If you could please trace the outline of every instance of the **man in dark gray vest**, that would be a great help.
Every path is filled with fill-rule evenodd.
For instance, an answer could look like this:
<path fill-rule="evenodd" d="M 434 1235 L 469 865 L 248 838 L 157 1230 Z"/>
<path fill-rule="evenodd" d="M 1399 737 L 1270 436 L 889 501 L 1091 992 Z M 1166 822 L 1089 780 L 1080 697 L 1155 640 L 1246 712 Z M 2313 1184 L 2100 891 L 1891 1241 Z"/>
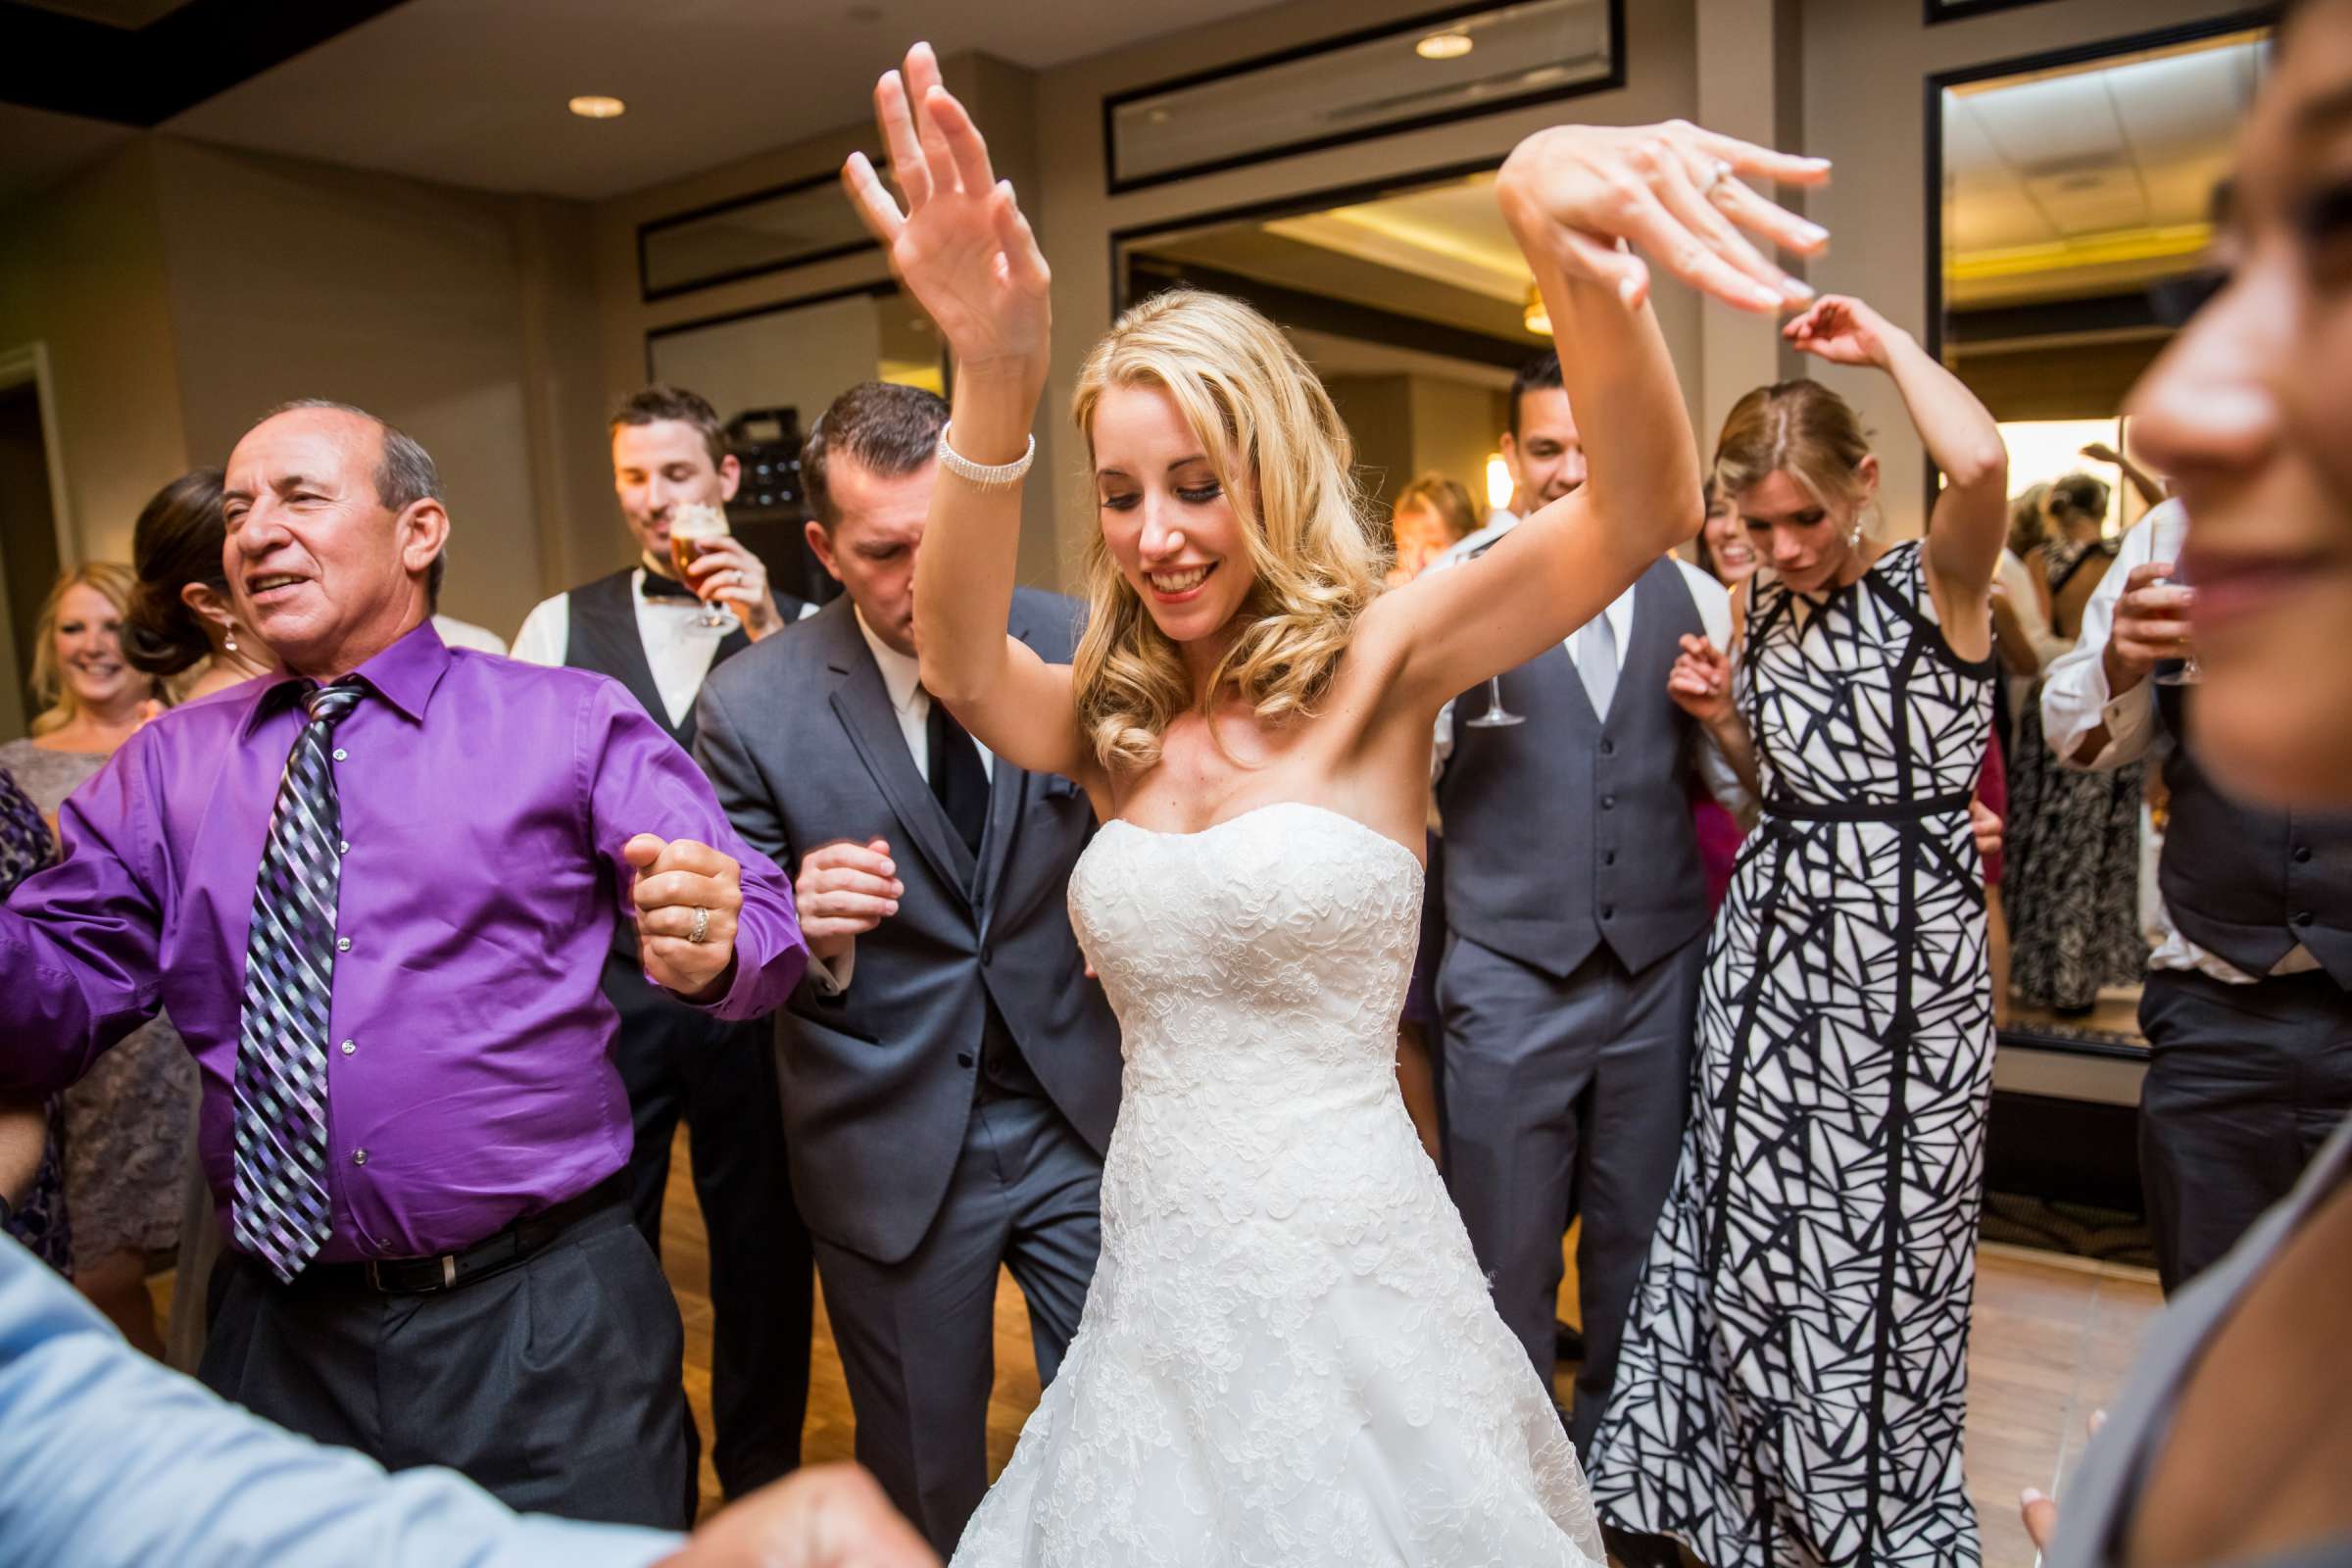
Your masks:
<path fill-rule="evenodd" d="M 778 1016 L 777 1056 L 795 1193 L 815 1241 L 828 1314 L 856 1406 L 858 1457 L 945 1554 L 987 1489 L 986 1435 L 999 1267 L 1007 1267 L 1026 1297 L 1040 1380 L 1051 1380 L 1075 1330 L 1099 1251 L 1102 1160 L 1115 1116 L 1121 1066 L 1116 1023 L 1078 951 L 1066 910 L 1068 873 L 1096 825 L 1088 799 L 1065 778 L 1029 774 L 991 757 L 917 684 L 911 570 L 927 516 L 946 403 L 916 388 L 866 382 L 839 396 L 810 431 L 803 462 L 812 550 L 847 592 L 817 613 L 714 671 L 701 697 L 698 756 L 738 832 L 793 873 L 813 967 Z M 1049 662 L 1068 662 L 1077 632 L 1077 607 L 1054 595 L 1017 590 L 1008 629 Z"/>
<path fill-rule="evenodd" d="M 1686 1114 L 1696 1003 L 1710 913 L 1686 785 L 1697 763 L 1730 805 L 1740 801 L 1738 783 L 1666 691 L 1685 634 L 1731 646 L 1728 595 L 1710 576 L 1668 557 L 1565 644 L 1499 677 L 1497 707 L 1483 685 L 1457 699 L 1439 719 L 1437 799 L 1445 840 L 1442 892 L 1449 934 L 1436 983 L 1444 1032 L 1444 1106 L 1448 1183 L 1503 1316 L 1550 1387 L 1564 1230 L 1581 1213 L 1578 1268 L 1585 1348 L 1569 1428 L 1582 1451 L 1601 1416 L 1637 1277 L 1673 1177 Z M 1573 450 L 1575 425 L 1548 355 L 1515 384 L 1518 429 L 1542 428 Z M 1553 495 L 1514 496 L 1513 514 L 1456 545 L 1461 557 L 1481 550 Z"/>
<path fill-rule="evenodd" d="M 2169 1294 L 2223 1257 L 2267 1207 L 2286 1197 L 2323 1142 L 2352 1110 L 2352 819 L 2247 808 L 2216 791 L 2184 742 L 2183 707 L 2197 700 L 2197 686 L 2158 676 L 2182 667 L 2189 588 L 2167 584 L 2186 521 L 2180 502 L 2159 506 L 2126 536 L 2105 579 L 2086 604 L 2078 644 L 2051 664 L 2042 693 L 2045 734 L 2069 764 L 2096 769 L 2125 766 L 2160 748 L 2171 804 L 2158 874 L 2168 929 L 2152 949 L 2138 1016 L 2150 1053 L 2139 1116 L 2140 1170 L 2163 1284 Z"/>
<path fill-rule="evenodd" d="M 632 930 L 620 926 L 602 988 L 619 1016 L 614 1058 L 629 1097 L 636 1141 L 629 1170 L 634 1220 L 658 1254 L 673 1139 L 681 1119 L 690 1131 L 694 1181 L 709 1239 L 712 1338 L 713 1465 L 726 1496 L 738 1497 L 797 1467 L 807 1399 L 814 1291 L 809 1244 L 792 1203 L 766 1019 L 725 1024 L 644 984 Z M 694 701 L 709 671 L 799 616 L 808 607 L 770 592 L 763 564 L 731 536 L 706 542 L 692 566 L 702 593 L 733 613 L 733 625 L 707 627 L 702 595 L 675 574 L 669 527 L 685 507 L 721 509 L 734 495 L 741 475 L 714 409 L 693 392 L 657 383 L 621 403 L 610 425 L 616 497 L 640 552 L 636 564 L 543 602 L 525 619 L 511 654 L 518 661 L 592 669 L 615 678 L 685 748 L 694 745 Z"/>

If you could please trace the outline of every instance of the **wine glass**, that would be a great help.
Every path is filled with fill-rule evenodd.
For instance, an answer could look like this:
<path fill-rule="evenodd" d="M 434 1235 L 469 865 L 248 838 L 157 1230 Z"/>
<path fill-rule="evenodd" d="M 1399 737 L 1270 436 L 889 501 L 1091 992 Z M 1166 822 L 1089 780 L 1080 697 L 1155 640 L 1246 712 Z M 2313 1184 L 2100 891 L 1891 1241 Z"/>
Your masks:
<path fill-rule="evenodd" d="M 680 581 L 693 588 L 696 582 L 690 570 L 693 562 L 708 545 L 730 534 L 724 512 L 715 507 L 698 504 L 678 507 L 671 519 L 669 533 L 672 563 Z M 729 630 L 740 624 L 737 616 L 713 599 L 705 597 L 696 615 L 687 624 L 710 630 Z"/>
<path fill-rule="evenodd" d="M 2167 586 L 2191 586 L 2180 565 L 2180 558 L 2186 545 L 2187 523 L 2184 514 L 2176 521 L 2169 520 L 2165 532 L 2170 538 L 2160 537 L 2151 542 L 2157 553 L 2153 559 L 2171 561 L 2172 572 L 2158 581 Z M 2203 675 L 2192 643 L 2184 658 L 2158 661 L 2152 676 L 2157 684 L 2169 686 L 2198 685 Z"/>
<path fill-rule="evenodd" d="M 1465 721 L 1468 728 L 1496 728 L 1514 726 L 1525 722 L 1525 717 L 1504 708 L 1499 687 L 1499 675 L 1490 676 L 1488 684 L 1489 707 L 1484 712 Z"/>

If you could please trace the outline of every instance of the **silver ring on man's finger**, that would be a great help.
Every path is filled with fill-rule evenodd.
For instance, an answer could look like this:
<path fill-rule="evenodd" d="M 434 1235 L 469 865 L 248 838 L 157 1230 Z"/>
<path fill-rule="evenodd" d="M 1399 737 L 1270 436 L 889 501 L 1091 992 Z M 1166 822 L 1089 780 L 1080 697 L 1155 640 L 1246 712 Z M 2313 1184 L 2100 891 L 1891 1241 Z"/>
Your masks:
<path fill-rule="evenodd" d="M 710 912 L 707 907 L 697 906 L 693 910 L 693 915 L 687 938 L 690 944 L 701 945 L 708 939 L 710 920 Z"/>

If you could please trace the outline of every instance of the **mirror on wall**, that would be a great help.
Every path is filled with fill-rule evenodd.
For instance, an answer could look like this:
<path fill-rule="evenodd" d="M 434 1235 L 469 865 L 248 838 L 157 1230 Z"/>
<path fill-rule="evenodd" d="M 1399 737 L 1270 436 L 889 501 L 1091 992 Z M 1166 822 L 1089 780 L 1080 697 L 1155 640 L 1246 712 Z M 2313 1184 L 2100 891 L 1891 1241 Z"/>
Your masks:
<path fill-rule="evenodd" d="M 1940 190 L 1933 280 L 1939 353 L 1999 420 L 2011 456 L 2013 585 L 2034 595 L 2029 615 L 2001 622 L 2000 724 L 2010 804 L 2001 896 L 2009 932 L 2003 1042 L 2136 1051 L 2139 975 L 2167 929 L 2153 877 L 2166 807 L 2155 768 L 2136 764 L 2106 775 L 2063 768 L 2043 738 L 2036 668 L 2073 636 L 2121 535 L 2163 496 L 2163 479 L 2138 466 L 2123 407 L 2130 388 L 2167 343 L 2209 262 L 2216 199 L 2269 53 L 2267 28 L 2219 26 L 2125 42 L 2094 57 L 2021 62 L 1936 78 L 1931 156 Z M 2034 648 L 2034 617 L 2048 632 Z"/>

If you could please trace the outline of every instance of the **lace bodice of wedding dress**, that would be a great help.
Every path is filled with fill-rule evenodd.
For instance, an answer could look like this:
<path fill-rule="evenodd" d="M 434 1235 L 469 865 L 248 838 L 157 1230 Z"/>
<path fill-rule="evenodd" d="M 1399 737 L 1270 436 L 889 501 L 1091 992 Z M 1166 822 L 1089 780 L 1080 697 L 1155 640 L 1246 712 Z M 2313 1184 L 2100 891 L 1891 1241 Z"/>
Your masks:
<path fill-rule="evenodd" d="M 1123 1027 L 1124 1096 L 1102 1185 L 1102 1252 L 1076 1340 L 956 1554 L 957 1568 L 1020 1564 L 1082 1568 L 1425 1564 L 1437 1568 L 1583 1568 L 1603 1560 L 1597 1526 L 1550 1396 L 1495 1313 L 1461 1223 L 1405 1112 L 1395 1076 L 1396 1023 L 1417 941 L 1422 870 L 1406 849 L 1356 821 L 1321 808 L 1293 804 L 1262 808 L 1194 835 L 1161 834 L 1114 820 L 1096 837 L 1070 878 L 1072 920 Z"/>

